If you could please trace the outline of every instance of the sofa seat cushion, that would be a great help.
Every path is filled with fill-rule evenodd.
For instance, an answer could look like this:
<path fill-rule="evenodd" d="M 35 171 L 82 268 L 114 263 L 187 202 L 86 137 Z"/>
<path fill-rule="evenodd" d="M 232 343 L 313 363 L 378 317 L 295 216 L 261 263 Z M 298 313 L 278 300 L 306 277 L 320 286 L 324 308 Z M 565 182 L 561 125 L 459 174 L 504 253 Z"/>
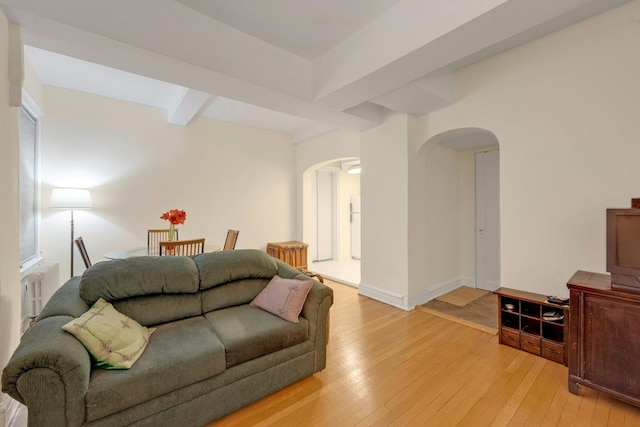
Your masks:
<path fill-rule="evenodd" d="M 226 367 L 229 368 L 242 363 L 295 345 L 308 340 L 309 325 L 307 319 L 301 318 L 299 324 L 292 323 L 256 307 L 247 304 L 214 311 L 204 314 L 208 320 L 225 347 L 226 359 Z"/>
<path fill-rule="evenodd" d="M 225 354 L 224 347 L 209 323 L 202 315 L 156 326 L 156 330 L 153 334 L 145 351 L 131 369 L 124 371 L 94 369 L 91 373 L 90 383 L 86 398 L 87 421 L 91 422 L 105 416 L 128 408 L 178 389 L 219 374 L 225 370 Z"/>

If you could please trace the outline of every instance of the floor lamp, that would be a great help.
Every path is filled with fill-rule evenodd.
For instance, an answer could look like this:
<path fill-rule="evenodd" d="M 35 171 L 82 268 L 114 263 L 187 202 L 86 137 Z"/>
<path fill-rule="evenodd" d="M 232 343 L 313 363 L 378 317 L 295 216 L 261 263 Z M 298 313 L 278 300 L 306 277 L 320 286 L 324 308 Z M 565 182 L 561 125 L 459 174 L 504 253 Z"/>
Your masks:
<path fill-rule="evenodd" d="M 70 222 L 71 228 L 70 257 L 70 274 L 72 278 L 74 274 L 74 228 L 73 209 L 91 209 L 93 206 L 90 191 L 86 189 L 66 188 L 55 188 L 52 191 L 49 207 L 52 208 L 69 209 L 71 213 L 71 218 Z"/>

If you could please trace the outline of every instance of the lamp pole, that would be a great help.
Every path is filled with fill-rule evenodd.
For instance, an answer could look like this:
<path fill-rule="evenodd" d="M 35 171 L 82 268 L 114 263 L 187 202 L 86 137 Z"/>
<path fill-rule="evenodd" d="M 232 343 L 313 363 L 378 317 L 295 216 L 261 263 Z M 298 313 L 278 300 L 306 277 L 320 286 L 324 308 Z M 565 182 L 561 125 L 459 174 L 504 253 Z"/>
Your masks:
<path fill-rule="evenodd" d="M 71 218 L 70 223 L 71 232 L 70 251 L 70 277 L 73 277 L 74 273 L 74 226 L 73 209 L 70 210 L 71 214 Z"/>
<path fill-rule="evenodd" d="M 70 253 L 70 276 L 73 277 L 74 273 L 74 213 L 74 209 L 91 209 L 93 206 L 90 191 L 86 189 L 70 188 L 53 188 L 49 208 L 55 208 L 70 209 L 70 226 L 71 230 Z"/>

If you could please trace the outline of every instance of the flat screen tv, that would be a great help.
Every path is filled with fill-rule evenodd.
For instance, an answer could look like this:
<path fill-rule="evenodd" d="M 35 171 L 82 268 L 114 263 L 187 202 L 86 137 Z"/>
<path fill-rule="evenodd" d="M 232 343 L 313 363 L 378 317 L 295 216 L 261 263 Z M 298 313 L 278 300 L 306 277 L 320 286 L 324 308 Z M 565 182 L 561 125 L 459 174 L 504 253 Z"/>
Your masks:
<path fill-rule="evenodd" d="M 629 209 L 607 209 L 606 225 L 607 257 L 607 271 L 611 273 L 612 289 L 640 293 L 640 209 L 631 208 Z"/>

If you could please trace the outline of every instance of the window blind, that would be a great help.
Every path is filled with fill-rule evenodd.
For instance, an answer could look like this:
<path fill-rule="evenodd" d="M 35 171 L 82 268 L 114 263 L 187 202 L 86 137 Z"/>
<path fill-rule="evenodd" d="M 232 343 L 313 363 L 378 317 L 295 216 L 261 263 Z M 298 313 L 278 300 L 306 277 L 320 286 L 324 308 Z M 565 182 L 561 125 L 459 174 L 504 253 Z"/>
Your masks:
<path fill-rule="evenodd" d="M 20 144 L 19 148 L 20 166 L 20 261 L 21 265 L 37 256 L 38 211 L 37 190 L 38 182 L 37 159 L 37 120 L 23 108 L 21 108 L 19 121 L 20 133 Z"/>

